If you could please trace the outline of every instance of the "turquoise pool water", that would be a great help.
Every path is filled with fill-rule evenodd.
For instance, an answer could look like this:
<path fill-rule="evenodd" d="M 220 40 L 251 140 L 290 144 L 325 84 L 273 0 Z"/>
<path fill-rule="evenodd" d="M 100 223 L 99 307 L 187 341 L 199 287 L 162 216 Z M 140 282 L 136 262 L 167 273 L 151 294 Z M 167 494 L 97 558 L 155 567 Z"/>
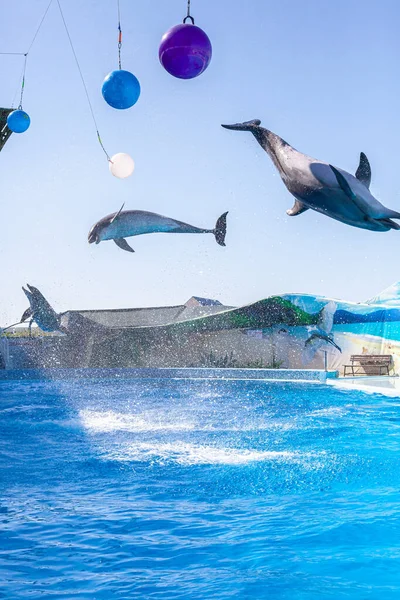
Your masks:
<path fill-rule="evenodd" d="M 0 598 L 15 599 L 207 599 L 391 599 L 400 598 L 400 467 L 400 399 L 315 384 L 255 381 L 109 380 L 0 382 L 1 455 L 0 475 Z"/>

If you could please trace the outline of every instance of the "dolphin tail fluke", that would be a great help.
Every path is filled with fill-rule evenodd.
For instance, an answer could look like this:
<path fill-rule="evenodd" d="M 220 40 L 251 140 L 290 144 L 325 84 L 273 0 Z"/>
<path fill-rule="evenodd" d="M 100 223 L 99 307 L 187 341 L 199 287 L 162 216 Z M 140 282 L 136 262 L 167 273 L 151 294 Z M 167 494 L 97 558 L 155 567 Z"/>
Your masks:
<path fill-rule="evenodd" d="M 233 130 L 246 131 L 251 131 L 255 129 L 260 126 L 261 122 L 259 119 L 253 119 L 253 120 L 241 123 L 231 124 L 222 124 L 221 126 L 227 129 Z"/>
<path fill-rule="evenodd" d="M 228 212 L 226 212 L 221 215 L 217 221 L 215 228 L 213 231 L 217 243 L 222 246 L 225 246 L 226 226 L 226 220 Z"/>

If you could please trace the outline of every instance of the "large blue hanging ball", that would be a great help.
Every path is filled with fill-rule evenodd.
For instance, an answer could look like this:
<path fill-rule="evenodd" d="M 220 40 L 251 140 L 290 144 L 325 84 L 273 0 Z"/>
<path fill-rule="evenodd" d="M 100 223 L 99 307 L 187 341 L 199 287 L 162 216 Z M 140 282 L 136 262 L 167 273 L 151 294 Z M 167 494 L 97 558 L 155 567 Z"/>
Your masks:
<path fill-rule="evenodd" d="M 7 118 L 7 125 L 10 130 L 15 133 L 23 133 L 29 128 L 30 124 L 30 118 L 28 114 L 22 110 L 18 109 L 10 113 Z"/>
<path fill-rule="evenodd" d="M 126 109 L 132 107 L 137 101 L 140 95 L 140 85 L 138 79 L 130 72 L 123 70 L 116 70 L 108 74 L 105 79 L 102 86 L 102 94 L 106 102 L 112 107 L 116 109 Z"/>

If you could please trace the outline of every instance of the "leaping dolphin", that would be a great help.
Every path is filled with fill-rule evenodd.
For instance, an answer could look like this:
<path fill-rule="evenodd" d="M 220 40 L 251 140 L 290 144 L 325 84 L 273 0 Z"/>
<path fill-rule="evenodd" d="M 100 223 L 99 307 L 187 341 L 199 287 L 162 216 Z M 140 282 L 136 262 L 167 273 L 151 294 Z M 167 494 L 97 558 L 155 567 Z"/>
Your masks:
<path fill-rule="evenodd" d="M 306 347 L 316 342 L 320 343 L 321 342 L 325 343 L 330 344 L 335 348 L 341 353 L 342 351 L 340 347 L 336 344 L 332 338 L 331 334 L 328 335 L 326 332 L 316 330 L 311 333 L 309 337 L 305 343 L 305 347 Z"/>
<path fill-rule="evenodd" d="M 60 326 L 61 314 L 56 313 L 44 296 L 36 287 L 27 284 L 28 289 L 22 288 L 31 306 L 25 312 L 22 319 L 32 317 L 29 326 L 29 330 L 31 329 L 32 321 L 35 321 L 41 330 L 46 332 L 61 331 L 64 329 Z"/>
<path fill-rule="evenodd" d="M 46 332 L 59 331 L 66 333 L 66 331 L 61 325 L 61 317 L 64 313 L 57 314 L 40 291 L 35 287 L 27 284 L 28 289 L 22 288 L 30 304 L 29 308 L 24 311 L 20 321 L 9 326 L 3 329 L 2 332 L 29 319 L 29 334 L 31 337 L 31 328 L 34 320 L 41 330 Z"/>
<path fill-rule="evenodd" d="M 219 218 L 214 229 L 202 229 L 180 221 L 157 214 L 149 212 L 137 210 L 122 211 L 124 204 L 121 208 L 118 212 L 107 216 L 98 221 L 91 229 L 88 236 L 88 242 L 97 244 L 102 241 L 109 240 L 113 240 L 118 247 L 129 252 L 134 252 L 125 239 L 127 237 L 159 232 L 172 233 L 213 233 L 218 244 L 225 247 L 226 223 L 226 217 L 228 212 L 223 213 Z"/>
<path fill-rule="evenodd" d="M 279 172 L 284 184 L 288 190 L 295 198 L 294 206 L 286 212 L 290 216 L 296 216 L 310 209 L 352 226 L 375 231 L 387 231 L 391 229 L 400 229 L 400 225 L 390 219 L 400 219 L 400 213 L 387 208 L 380 203 L 370 192 L 371 170 L 369 162 L 365 154 L 361 152 L 359 166 L 354 176 L 347 172 L 322 161 L 310 157 L 296 150 L 276 134 L 260 126 L 262 121 L 256 119 L 248 122 L 221 126 L 227 129 L 249 131 L 253 134 L 261 146 L 269 155 Z"/>
<path fill-rule="evenodd" d="M 330 301 L 323 308 L 319 317 L 318 324 L 315 326 L 308 327 L 308 337 L 304 344 L 305 352 L 302 358 L 307 362 L 311 362 L 317 352 L 328 345 L 331 345 L 342 354 L 341 348 L 334 342 L 332 332 L 334 317 L 337 307 L 336 303 L 334 301 Z"/>

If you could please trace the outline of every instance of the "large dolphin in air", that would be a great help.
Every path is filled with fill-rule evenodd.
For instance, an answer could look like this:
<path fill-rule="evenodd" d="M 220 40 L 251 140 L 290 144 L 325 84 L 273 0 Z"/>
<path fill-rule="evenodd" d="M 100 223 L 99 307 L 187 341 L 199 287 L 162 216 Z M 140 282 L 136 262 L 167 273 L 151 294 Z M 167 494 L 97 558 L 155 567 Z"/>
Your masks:
<path fill-rule="evenodd" d="M 124 204 L 119 211 L 103 218 L 94 225 L 91 229 L 88 236 L 88 242 L 97 244 L 102 241 L 109 240 L 113 240 L 118 247 L 129 252 L 134 252 L 125 239 L 127 237 L 159 232 L 172 233 L 213 233 L 218 245 L 225 246 L 226 224 L 226 217 L 228 213 L 226 212 L 220 216 L 214 229 L 202 229 L 180 221 L 150 212 L 136 210 L 122 211 Z"/>
<path fill-rule="evenodd" d="M 359 166 L 354 176 L 343 170 L 326 163 L 310 157 L 296 150 L 276 134 L 260 126 L 261 121 L 256 119 L 247 122 L 230 125 L 222 125 L 224 128 L 251 132 L 264 150 L 268 153 L 288 190 L 295 198 L 294 206 L 286 213 L 291 216 L 296 216 L 310 209 L 352 226 L 375 231 L 387 231 L 391 229 L 400 229 L 400 226 L 390 219 L 400 219 L 400 213 L 389 209 L 382 205 L 369 191 L 371 172 L 369 162 L 365 154 L 361 152 Z"/>

